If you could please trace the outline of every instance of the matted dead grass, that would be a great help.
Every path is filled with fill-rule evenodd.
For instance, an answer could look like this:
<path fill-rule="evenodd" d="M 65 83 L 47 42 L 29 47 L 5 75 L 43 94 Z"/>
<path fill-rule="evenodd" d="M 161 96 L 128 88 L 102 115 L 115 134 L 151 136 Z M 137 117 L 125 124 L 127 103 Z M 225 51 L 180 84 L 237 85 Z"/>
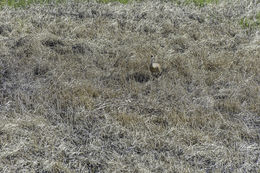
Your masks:
<path fill-rule="evenodd" d="M 56 5 L 33 6 L 25 9 L 16 9 L 4 8 L 0 14 L 0 172 L 157 172 L 258 172 L 260 168 L 260 45 L 259 27 L 242 27 L 239 22 L 244 17 L 255 18 L 260 7 L 258 2 L 245 0 L 211 5 L 201 8 L 192 5 L 180 6 L 173 3 L 153 1 L 123 5 L 118 3 L 103 4 L 93 3 L 72 3 Z M 149 59 L 152 54 L 156 56 L 163 69 L 162 75 L 157 78 L 151 76 L 149 70 Z"/>

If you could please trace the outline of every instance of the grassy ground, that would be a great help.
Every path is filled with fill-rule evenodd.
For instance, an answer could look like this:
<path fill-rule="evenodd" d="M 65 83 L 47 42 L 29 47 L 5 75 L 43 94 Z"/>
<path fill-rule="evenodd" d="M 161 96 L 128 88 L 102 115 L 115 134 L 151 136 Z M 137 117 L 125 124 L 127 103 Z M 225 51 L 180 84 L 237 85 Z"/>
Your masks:
<path fill-rule="evenodd" d="M 62 3 L 70 1 L 71 0 L 1 0 L 0 3 L 1 6 L 5 5 L 13 7 L 25 7 L 31 4 L 35 4 L 36 3 L 40 4 L 57 3 Z M 176 3 L 180 5 L 181 4 L 185 4 L 185 5 L 189 4 L 193 4 L 197 6 L 204 6 L 211 3 L 217 3 L 220 1 L 218 0 L 160 0 L 162 1 L 166 1 Z M 146 0 L 76 0 L 73 2 L 93 2 L 104 3 L 119 2 L 123 4 L 126 4 L 136 2 L 141 2 Z"/>
<path fill-rule="evenodd" d="M 255 1 L 242 0 L 201 6 L 190 4 L 180 6 L 176 3 L 153 1 L 126 4 L 114 3 L 77 3 L 34 5 L 27 8 L 16 9 L 4 7 L 0 12 L 0 172 L 166 172 L 260 172 L 260 39 L 258 23 L 260 4 Z M 154 55 L 163 68 L 163 74 L 158 78 L 152 77 L 149 71 L 150 55 Z"/>

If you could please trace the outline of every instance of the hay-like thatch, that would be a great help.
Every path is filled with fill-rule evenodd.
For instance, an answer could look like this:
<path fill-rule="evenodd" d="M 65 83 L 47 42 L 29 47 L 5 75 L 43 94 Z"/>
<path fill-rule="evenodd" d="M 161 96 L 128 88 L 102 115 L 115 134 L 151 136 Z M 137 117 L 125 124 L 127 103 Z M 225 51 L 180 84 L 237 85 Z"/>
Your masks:
<path fill-rule="evenodd" d="M 123 5 L 118 3 L 103 4 L 91 3 L 73 3 L 54 5 L 37 5 L 24 9 L 3 8 L 0 13 L 0 172 L 154 172 L 256 172 L 260 170 L 260 135 L 260 46 L 259 25 L 249 26 L 242 21 L 246 19 L 255 22 L 259 6 L 255 1 L 242 0 L 238 2 L 223 2 L 217 5 L 212 4 L 201 8 L 192 5 L 180 6 L 173 3 L 153 1 Z M 160 57 L 158 61 L 163 67 L 163 72 L 159 79 L 152 80 L 149 76 L 150 54 Z"/>

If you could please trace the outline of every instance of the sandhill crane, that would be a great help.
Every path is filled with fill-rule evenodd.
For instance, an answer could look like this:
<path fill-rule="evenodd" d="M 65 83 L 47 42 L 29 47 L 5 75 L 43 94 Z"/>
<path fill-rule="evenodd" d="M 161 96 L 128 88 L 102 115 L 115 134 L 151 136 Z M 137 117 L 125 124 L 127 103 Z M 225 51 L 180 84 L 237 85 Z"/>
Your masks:
<path fill-rule="evenodd" d="M 152 75 L 152 76 L 157 77 L 159 77 L 161 75 L 162 71 L 161 65 L 159 63 L 155 62 L 154 63 L 155 59 L 153 55 L 151 56 L 150 71 Z"/>

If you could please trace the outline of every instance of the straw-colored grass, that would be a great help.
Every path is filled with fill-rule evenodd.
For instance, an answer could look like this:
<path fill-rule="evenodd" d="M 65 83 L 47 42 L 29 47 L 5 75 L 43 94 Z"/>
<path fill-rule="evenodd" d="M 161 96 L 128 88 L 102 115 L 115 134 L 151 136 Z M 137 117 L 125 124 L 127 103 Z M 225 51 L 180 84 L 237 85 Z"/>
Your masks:
<path fill-rule="evenodd" d="M 1 0 L 0 5 L 1 6 L 21 7 L 26 7 L 31 5 L 32 4 L 48 4 L 52 3 L 59 4 L 70 2 L 70 0 Z M 200 7 L 204 6 L 208 4 L 215 3 L 215 4 L 219 3 L 219 0 L 161 0 L 164 1 L 173 2 L 173 3 L 185 5 L 189 4 L 193 4 Z M 132 3 L 137 2 L 141 2 L 146 0 L 74 0 L 74 2 L 92 2 L 105 3 L 109 3 L 118 2 L 124 4 Z"/>
<path fill-rule="evenodd" d="M 260 172 L 260 67 L 259 4 L 255 1 L 240 0 L 231 2 L 224 1 L 197 6 L 193 4 L 180 5 L 172 2 L 150 1 L 135 3 L 74 3 L 33 5 L 25 8 L 12 8 L 5 6 L 0 13 L 0 172 L 166 172 Z M 151 55 L 155 55 L 162 68 L 162 74 L 157 78 L 151 75 L 149 68 Z"/>

